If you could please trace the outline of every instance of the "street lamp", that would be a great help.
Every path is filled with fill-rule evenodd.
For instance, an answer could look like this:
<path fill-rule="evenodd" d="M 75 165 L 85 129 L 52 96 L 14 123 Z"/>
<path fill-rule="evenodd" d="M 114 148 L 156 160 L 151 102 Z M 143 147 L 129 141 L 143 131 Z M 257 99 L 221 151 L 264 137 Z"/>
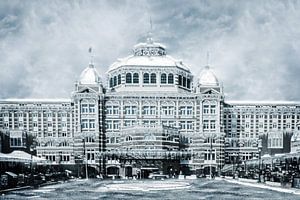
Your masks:
<path fill-rule="evenodd" d="M 88 180 L 88 163 L 86 151 L 86 133 L 85 133 L 83 141 L 84 142 L 83 147 L 84 145 L 84 153 L 85 167 L 86 180 Z"/>
<path fill-rule="evenodd" d="M 232 174 L 234 180 L 235 178 L 234 172 L 235 174 L 234 169 L 235 161 L 236 153 L 233 153 L 232 156 L 233 160 L 232 158 L 233 162 L 232 160 Z"/>
<path fill-rule="evenodd" d="M 258 140 L 258 144 L 259 142 L 258 147 L 259 158 L 259 162 L 258 165 L 259 163 L 258 169 L 259 167 L 259 178 L 258 182 L 261 182 L 261 173 L 262 175 L 261 170 L 262 172 L 261 167 L 261 155 L 262 147 L 261 140 Z"/>
<path fill-rule="evenodd" d="M 34 181 L 33 168 L 33 154 L 36 148 L 36 142 L 34 138 L 33 141 L 31 145 L 30 144 L 31 160 L 30 166 L 31 174 L 31 180 L 33 185 L 34 185 Z"/>
<path fill-rule="evenodd" d="M 209 160 L 210 175 L 210 179 L 212 179 L 212 146 L 213 148 L 212 143 L 212 139 L 216 137 L 216 134 L 214 133 L 208 133 L 206 134 L 205 134 L 208 139 L 209 139 L 210 145 L 209 158 L 208 156 Z"/>

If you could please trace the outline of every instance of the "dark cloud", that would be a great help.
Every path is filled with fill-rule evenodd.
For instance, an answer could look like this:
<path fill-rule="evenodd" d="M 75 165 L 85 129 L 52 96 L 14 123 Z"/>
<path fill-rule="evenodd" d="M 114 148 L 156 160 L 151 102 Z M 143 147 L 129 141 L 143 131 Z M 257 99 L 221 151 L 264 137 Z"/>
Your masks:
<path fill-rule="evenodd" d="M 153 22 L 154 39 L 167 45 L 170 54 L 188 64 L 196 76 L 206 63 L 206 52 L 210 52 L 209 62 L 213 67 L 220 80 L 223 81 L 227 99 L 268 100 L 299 100 L 300 70 L 299 64 L 300 58 L 300 6 L 298 1 L 210 1 L 122 1 L 118 0 L 110 1 L 0 1 L 0 58 L 1 62 L 0 83 L 1 87 L 0 98 L 22 97 L 69 97 L 73 89 L 73 85 L 89 61 L 87 50 L 92 45 L 94 49 L 96 66 L 105 81 L 105 73 L 110 65 L 118 58 L 127 56 L 135 43 L 143 40 L 149 28 L 150 15 Z"/>

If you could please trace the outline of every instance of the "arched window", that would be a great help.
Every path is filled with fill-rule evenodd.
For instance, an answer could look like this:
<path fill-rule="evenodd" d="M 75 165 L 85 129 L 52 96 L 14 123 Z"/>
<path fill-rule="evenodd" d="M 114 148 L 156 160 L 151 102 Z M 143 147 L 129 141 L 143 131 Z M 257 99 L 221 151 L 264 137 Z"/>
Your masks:
<path fill-rule="evenodd" d="M 131 73 L 127 73 L 126 76 L 126 83 L 132 83 L 132 77 Z"/>
<path fill-rule="evenodd" d="M 162 74 L 161 75 L 161 84 L 166 84 L 167 82 L 166 74 L 164 73 Z"/>
<path fill-rule="evenodd" d="M 173 84 L 174 82 L 174 75 L 170 73 L 169 75 L 168 73 L 168 84 Z"/>
<path fill-rule="evenodd" d="M 134 73 L 133 76 L 133 83 L 139 83 L 139 74 L 138 73 Z"/>
<path fill-rule="evenodd" d="M 181 87 L 182 83 L 182 75 L 178 75 L 178 85 L 180 85 Z"/>
<path fill-rule="evenodd" d="M 149 82 L 149 74 L 147 73 L 145 73 L 143 79 L 144 79 L 144 83 L 148 84 Z"/>
<path fill-rule="evenodd" d="M 118 77 L 118 85 L 122 84 L 121 83 L 121 74 L 119 74 Z"/>
<path fill-rule="evenodd" d="M 114 82 L 113 80 L 113 86 L 116 86 L 117 84 L 117 76 L 114 76 L 114 80 L 113 78 Z"/>
<path fill-rule="evenodd" d="M 110 80 L 109 84 L 112 89 L 113 86 L 113 78 L 110 78 Z"/>
<path fill-rule="evenodd" d="M 61 142 L 59 146 L 65 147 L 69 146 L 69 142 L 68 144 L 65 140 L 64 142 Z"/>
<path fill-rule="evenodd" d="M 155 73 L 151 73 L 151 83 L 156 83 L 156 74 Z"/>
<path fill-rule="evenodd" d="M 132 141 L 132 137 L 130 136 L 126 136 L 125 141 Z"/>
<path fill-rule="evenodd" d="M 190 89 L 191 87 L 191 83 L 190 79 L 187 79 L 187 88 Z"/>
<path fill-rule="evenodd" d="M 144 136 L 144 140 L 149 141 L 157 140 L 156 139 L 156 137 L 152 134 L 148 134 Z"/>
<path fill-rule="evenodd" d="M 183 87 L 186 87 L 186 77 L 183 77 Z"/>

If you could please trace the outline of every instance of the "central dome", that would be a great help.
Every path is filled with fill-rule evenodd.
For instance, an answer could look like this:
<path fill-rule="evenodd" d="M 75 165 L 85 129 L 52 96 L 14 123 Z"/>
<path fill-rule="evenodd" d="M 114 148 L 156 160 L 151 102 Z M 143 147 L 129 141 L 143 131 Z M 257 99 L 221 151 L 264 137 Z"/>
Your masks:
<path fill-rule="evenodd" d="M 79 82 L 82 84 L 94 85 L 97 84 L 101 83 L 101 80 L 99 75 L 96 69 L 95 69 L 93 64 L 90 64 L 89 67 L 88 67 L 81 73 Z"/>
<path fill-rule="evenodd" d="M 170 67 L 178 67 L 183 69 L 187 71 L 191 71 L 190 70 L 181 60 L 177 60 L 170 56 L 166 54 L 166 47 L 163 45 L 159 43 L 153 42 L 152 38 L 148 36 L 147 41 L 148 42 L 142 43 L 140 43 L 134 46 L 133 53 L 133 55 L 126 57 L 122 59 L 118 59 L 118 61 L 114 63 L 109 67 L 109 71 L 114 70 L 122 66 L 148 66 L 152 67 L 154 66 L 165 67 L 163 66 Z"/>

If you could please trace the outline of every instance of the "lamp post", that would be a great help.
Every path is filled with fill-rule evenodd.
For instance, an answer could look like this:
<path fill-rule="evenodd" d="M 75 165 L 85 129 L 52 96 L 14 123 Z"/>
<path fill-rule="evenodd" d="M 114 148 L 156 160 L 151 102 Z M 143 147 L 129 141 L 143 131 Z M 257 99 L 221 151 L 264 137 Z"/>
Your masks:
<path fill-rule="evenodd" d="M 210 179 L 212 179 L 212 162 L 211 164 L 212 160 L 212 136 L 210 139 Z"/>
<path fill-rule="evenodd" d="M 88 180 L 88 163 L 86 151 L 86 132 L 84 135 L 83 143 L 84 141 L 83 145 L 84 149 L 84 153 L 85 167 L 86 180 Z"/>
<path fill-rule="evenodd" d="M 36 148 L 36 142 L 34 138 L 31 147 L 30 145 L 30 149 L 31 155 L 30 153 L 31 157 L 30 167 L 31 173 L 31 177 L 32 185 L 34 185 L 34 181 L 33 168 L 33 154 Z"/>
<path fill-rule="evenodd" d="M 212 139 L 216 137 L 215 133 L 207 133 L 206 136 L 209 140 L 210 147 L 209 150 L 209 157 L 208 155 L 209 161 L 209 165 L 210 173 L 209 171 L 210 179 L 212 179 L 212 150 L 213 148 L 212 143 Z M 215 158 L 216 160 L 216 157 Z"/>
<path fill-rule="evenodd" d="M 235 161 L 236 153 L 233 153 L 232 156 L 233 160 L 232 158 L 232 164 L 233 162 L 232 167 L 232 174 L 234 180 L 235 178 L 234 172 L 235 174 L 234 169 Z"/>
<path fill-rule="evenodd" d="M 258 165 L 259 163 L 258 169 L 259 167 L 259 178 L 258 182 L 261 182 L 261 155 L 262 147 L 261 140 L 258 140 L 258 144 L 259 142 L 258 146 L 258 150 L 259 156 L 258 154 L 259 158 L 259 162 Z"/>

